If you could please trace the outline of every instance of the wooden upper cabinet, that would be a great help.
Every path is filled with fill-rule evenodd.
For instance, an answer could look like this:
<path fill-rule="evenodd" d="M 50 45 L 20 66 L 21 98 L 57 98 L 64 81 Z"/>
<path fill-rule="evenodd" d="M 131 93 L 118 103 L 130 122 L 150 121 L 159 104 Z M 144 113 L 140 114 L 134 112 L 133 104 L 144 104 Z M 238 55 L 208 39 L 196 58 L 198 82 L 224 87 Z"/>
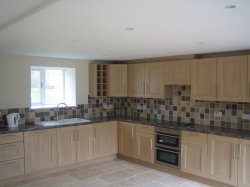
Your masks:
<path fill-rule="evenodd" d="M 164 98 L 164 63 L 152 62 L 154 63 L 146 63 L 145 66 L 145 87 L 144 85 L 145 93 L 145 97 L 148 98 Z"/>
<path fill-rule="evenodd" d="M 48 130 L 40 130 L 25 132 L 24 135 L 25 157 L 25 173 L 30 173 L 36 171 L 53 168 L 57 167 L 57 154 L 56 143 L 57 145 L 56 138 L 56 129 L 50 129 Z"/>
<path fill-rule="evenodd" d="M 144 73 L 145 65 L 143 64 L 128 64 L 128 96 L 131 97 L 144 97 Z"/>
<path fill-rule="evenodd" d="M 208 59 L 200 59 L 192 60 L 191 65 L 191 93 L 192 99 L 197 100 L 208 100 L 215 101 L 216 99 L 216 58 L 210 58 Z"/>
<path fill-rule="evenodd" d="M 58 166 L 63 166 L 76 163 L 76 131 L 74 126 L 70 127 L 57 128 L 57 146 L 58 162 Z"/>
<path fill-rule="evenodd" d="M 176 61 L 168 61 L 164 63 L 165 65 L 165 84 L 168 85 L 190 85 L 191 83 L 191 65 L 190 60 L 180 60 Z"/>
<path fill-rule="evenodd" d="M 250 185 L 250 150 L 250 141 L 248 140 L 244 140 L 240 139 L 239 142 L 239 152 L 238 169 L 238 186 L 241 187 L 249 187 Z"/>
<path fill-rule="evenodd" d="M 228 101 L 241 102 L 245 102 L 246 100 L 247 86 L 247 56 L 237 56 L 233 57 L 223 57 L 217 58 L 217 90 L 218 88 L 217 95 L 217 100 L 220 101 Z"/>
<path fill-rule="evenodd" d="M 127 95 L 127 65 L 125 64 L 109 64 L 108 67 L 108 96 L 115 97 L 126 97 Z"/>
<path fill-rule="evenodd" d="M 222 136 L 212 135 L 208 135 L 208 177 L 211 179 L 228 184 L 235 186 L 237 186 L 237 176 L 238 170 L 237 166 L 238 162 L 238 139 L 236 138 L 231 138 Z"/>
<path fill-rule="evenodd" d="M 248 76 L 247 89 L 247 102 L 250 102 L 250 54 L 248 57 Z"/>

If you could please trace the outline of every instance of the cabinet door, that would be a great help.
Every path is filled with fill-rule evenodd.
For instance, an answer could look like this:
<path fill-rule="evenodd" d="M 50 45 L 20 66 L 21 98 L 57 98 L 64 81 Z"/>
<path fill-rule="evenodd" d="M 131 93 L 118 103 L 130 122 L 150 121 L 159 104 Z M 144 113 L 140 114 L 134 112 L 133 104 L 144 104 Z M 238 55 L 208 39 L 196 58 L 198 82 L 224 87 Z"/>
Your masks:
<path fill-rule="evenodd" d="M 177 61 L 171 61 L 165 62 L 165 84 L 168 85 L 190 85 L 191 83 L 191 67 L 190 60 L 179 60 Z"/>
<path fill-rule="evenodd" d="M 23 175 L 24 173 L 24 159 L 22 158 L 23 159 L 12 160 L 4 162 L 0 162 L 0 179 L 9 178 L 7 177 L 12 177 L 20 175 Z"/>
<path fill-rule="evenodd" d="M 182 143 L 182 149 L 181 156 L 182 154 L 181 163 L 181 170 L 188 173 L 194 174 L 200 176 L 206 177 L 207 163 L 207 144 L 203 144 L 202 142 L 194 142 L 186 140 L 183 140 Z"/>
<path fill-rule="evenodd" d="M 162 63 L 146 63 L 145 66 L 145 97 L 148 98 L 164 98 L 164 64 Z"/>
<path fill-rule="evenodd" d="M 215 101 L 216 99 L 216 60 L 215 58 L 212 58 L 208 59 L 200 59 L 192 60 L 191 65 L 191 93 L 192 99 L 197 100 L 210 100 Z"/>
<path fill-rule="evenodd" d="M 78 126 L 76 127 L 77 133 L 77 162 L 80 162 L 92 159 L 93 157 L 93 125 L 81 125 L 83 126 Z"/>
<path fill-rule="evenodd" d="M 250 102 L 250 54 L 248 57 L 248 77 L 247 90 L 247 102 Z"/>
<path fill-rule="evenodd" d="M 119 154 L 121 154 L 127 156 L 133 157 L 136 155 L 134 154 L 135 146 L 134 148 L 135 142 L 135 124 L 131 123 L 123 122 L 119 122 Z"/>
<path fill-rule="evenodd" d="M 217 59 L 217 90 L 218 88 L 217 95 L 217 100 L 220 101 L 228 101 L 241 102 L 245 102 L 246 100 L 247 86 L 247 56 L 239 56 L 235 57 L 222 57 Z"/>
<path fill-rule="evenodd" d="M 149 134 L 140 132 L 136 132 L 136 158 L 147 162 L 154 163 L 154 136 L 153 134 Z"/>
<path fill-rule="evenodd" d="M 117 129 L 117 122 L 104 122 L 106 123 L 102 123 L 94 124 L 94 158 L 99 158 L 115 154 L 118 152 L 118 141 L 117 134 L 118 136 Z"/>
<path fill-rule="evenodd" d="M 239 140 L 239 153 L 238 170 L 238 186 L 241 187 L 249 187 L 250 185 L 250 150 L 250 141 L 248 140 Z"/>
<path fill-rule="evenodd" d="M 124 65 L 120 64 L 112 64 L 108 65 L 108 93 L 110 97 L 126 97 L 127 95 L 127 66 L 125 63 Z"/>
<path fill-rule="evenodd" d="M 48 130 L 41 130 L 25 132 L 24 134 L 25 156 L 25 173 L 29 173 L 45 169 L 53 168 L 57 167 L 56 136 L 56 129 L 52 129 Z"/>
<path fill-rule="evenodd" d="M 131 97 L 144 97 L 144 64 L 129 64 L 128 67 L 128 96 Z"/>
<path fill-rule="evenodd" d="M 72 127 L 67 127 L 57 128 L 57 152 L 58 162 L 58 166 L 62 166 L 76 163 L 76 130 L 74 126 Z"/>
<path fill-rule="evenodd" d="M 24 151 L 23 142 L 20 142 L 16 143 L 4 144 L 0 145 L 0 162 L 3 161 L 11 160 L 21 158 L 25 157 L 24 156 Z"/>
<path fill-rule="evenodd" d="M 232 185 L 237 185 L 237 156 L 238 152 L 237 150 L 238 140 L 239 139 L 220 136 L 213 135 L 209 135 L 208 138 L 208 177 L 214 180 L 215 180 Z"/>
<path fill-rule="evenodd" d="M 96 97 L 97 95 L 97 64 L 89 64 L 89 96 L 92 97 Z"/>

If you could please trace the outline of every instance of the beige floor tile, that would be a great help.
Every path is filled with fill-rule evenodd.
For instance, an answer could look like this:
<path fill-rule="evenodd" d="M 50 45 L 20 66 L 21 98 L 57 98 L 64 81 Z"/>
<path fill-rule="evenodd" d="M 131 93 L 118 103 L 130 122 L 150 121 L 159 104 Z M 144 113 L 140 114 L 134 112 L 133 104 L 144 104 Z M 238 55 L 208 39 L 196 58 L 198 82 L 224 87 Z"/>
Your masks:
<path fill-rule="evenodd" d="M 190 181 L 186 183 L 185 182 L 182 186 L 181 184 L 180 187 L 213 187 L 211 186 L 197 182 L 191 181 Z"/>
<path fill-rule="evenodd" d="M 166 177 L 162 177 L 161 179 L 156 180 L 156 182 L 158 182 L 164 185 L 171 186 L 175 187 L 183 185 L 189 182 L 190 182 L 190 180 L 183 178 L 172 175 L 170 175 Z"/>
<path fill-rule="evenodd" d="M 116 163 L 112 163 L 101 166 L 98 166 L 97 168 L 105 172 L 113 172 L 126 169 L 127 168 L 132 167 L 132 165 L 125 162 L 114 162 Z"/>
<path fill-rule="evenodd" d="M 96 168 L 87 168 L 89 169 L 85 169 L 77 170 L 82 173 L 86 173 L 96 176 L 102 175 L 106 173 L 106 172 L 103 171 L 103 170 Z"/>
<path fill-rule="evenodd" d="M 91 174 L 83 171 L 78 171 L 68 174 L 73 177 L 75 179 L 80 180 L 84 180 L 96 177 L 96 175 L 95 174 Z"/>
<path fill-rule="evenodd" d="M 115 182 L 105 186 L 106 187 L 140 187 L 136 184 L 131 182 L 132 181 L 126 180 L 120 180 L 122 181 Z"/>
<path fill-rule="evenodd" d="M 46 180 L 50 178 L 50 176 L 46 175 L 40 175 L 42 176 L 38 176 L 34 177 L 19 181 L 15 183 L 14 182 L 15 186 L 21 186 L 26 184 L 35 183 Z"/>
<path fill-rule="evenodd" d="M 167 186 L 160 183 L 156 182 L 152 182 L 148 183 L 142 186 L 145 187 L 165 187 Z"/>
<path fill-rule="evenodd" d="M 62 186 L 65 187 L 101 187 L 109 184 L 109 183 L 96 177 L 92 178 L 90 178 L 85 180 L 77 181 L 74 183 L 68 185 Z"/>
<path fill-rule="evenodd" d="M 78 171 L 75 169 L 68 169 L 66 170 L 61 171 L 53 173 L 52 173 L 47 176 L 51 177 L 56 177 L 68 174 Z"/>
<path fill-rule="evenodd" d="M 130 181 L 139 185 L 143 185 L 147 183 L 152 182 L 161 178 L 163 178 L 163 177 L 157 174 L 153 173 L 149 171 L 147 172 L 133 176 L 134 177 L 129 178 Z"/>
<path fill-rule="evenodd" d="M 0 184 L 0 187 L 15 187 L 15 185 L 13 184 Z"/>
<path fill-rule="evenodd" d="M 99 176 L 99 178 L 107 182 L 111 182 L 109 183 L 124 179 L 128 178 L 132 176 L 133 175 L 125 171 L 116 171 L 118 172 L 113 172 L 103 175 Z"/>
<path fill-rule="evenodd" d="M 153 169 L 143 166 L 139 165 L 135 165 L 135 166 L 130 167 L 124 170 L 134 175 L 141 174 L 139 173 L 144 173 L 148 171 L 150 171 Z"/>

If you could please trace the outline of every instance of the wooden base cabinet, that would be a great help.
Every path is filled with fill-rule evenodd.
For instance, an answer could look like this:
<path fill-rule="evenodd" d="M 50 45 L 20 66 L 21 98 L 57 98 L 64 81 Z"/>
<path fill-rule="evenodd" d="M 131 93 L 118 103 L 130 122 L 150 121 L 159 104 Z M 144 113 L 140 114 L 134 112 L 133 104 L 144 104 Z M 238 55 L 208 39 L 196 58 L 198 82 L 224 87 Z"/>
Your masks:
<path fill-rule="evenodd" d="M 207 134 L 196 133 L 192 132 L 183 131 L 182 134 L 182 140 L 181 161 L 181 170 L 185 172 L 204 177 L 208 176 L 207 175 Z"/>
<path fill-rule="evenodd" d="M 119 132 L 118 131 L 119 136 L 119 154 L 131 157 L 135 157 L 135 124 L 126 122 L 119 122 L 119 128 L 118 126 Z"/>
<path fill-rule="evenodd" d="M 95 159 L 115 154 L 119 153 L 118 152 L 118 133 L 117 122 L 106 122 L 102 123 L 94 124 L 94 141 L 93 156 Z"/>
<path fill-rule="evenodd" d="M 237 185 L 237 177 L 238 169 L 237 171 L 238 153 L 238 139 L 221 136 L 213 135 L 209 135 L 208 138 L 208 177 L 211 179 L 216 180 L 223 183 L 229 184 L 235 186 Z"/>
<path fill-rule="evenodd" d="M 241 140 L 240 138 L 239 143 L 239 152 L 238 169 L 238 186 L 241 187 L 249 187 L 250 185 L 250 140 Z"/>
<path fill-rule="evenodd" d="M 25 132 L 24 134 L 25 156 L 25 173 L 29 173 L 46 169 L 55 168 L 57 167 L 57 159 L 56 138 L 56 129 L 49 129 L 47 130 L 40 130 Z"/>

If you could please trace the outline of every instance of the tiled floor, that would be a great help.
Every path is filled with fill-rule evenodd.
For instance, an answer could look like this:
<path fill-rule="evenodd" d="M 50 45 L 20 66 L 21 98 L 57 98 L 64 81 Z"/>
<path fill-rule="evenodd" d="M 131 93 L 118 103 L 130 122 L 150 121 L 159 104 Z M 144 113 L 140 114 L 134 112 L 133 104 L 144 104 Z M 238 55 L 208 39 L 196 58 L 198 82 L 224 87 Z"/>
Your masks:
<path fill-rule="evenodd" d="M 72 187 L 136 187 L 140 186 L 149 187 L 208 187 L 208 185 L 203 184 L 183 178 L 178 177 L 167 173 L 160 172 L 156 170 L 127 161 L 118 159 L 110 161 L 101 162 L 78 168 L 41 176 L 28 179 L 15 183 L 3 186 L 8 187 Z"/>

